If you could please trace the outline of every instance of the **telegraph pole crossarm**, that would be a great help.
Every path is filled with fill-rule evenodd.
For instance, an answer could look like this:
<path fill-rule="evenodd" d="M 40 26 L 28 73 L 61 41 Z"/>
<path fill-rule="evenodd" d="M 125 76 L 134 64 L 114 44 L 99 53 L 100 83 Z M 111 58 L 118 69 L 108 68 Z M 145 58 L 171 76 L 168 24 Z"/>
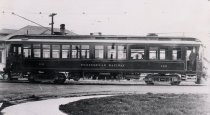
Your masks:
<path fill-rule="evenodd" d="M 55 13 L 53 13 L 48 16 L 51 17 L 52 17 L 51 24 L 50 22 L 51 28 L 51 35 L 53 35 L 54 31 L 53 30 L 54 20 L 54 16 L 58 14 Z"/>

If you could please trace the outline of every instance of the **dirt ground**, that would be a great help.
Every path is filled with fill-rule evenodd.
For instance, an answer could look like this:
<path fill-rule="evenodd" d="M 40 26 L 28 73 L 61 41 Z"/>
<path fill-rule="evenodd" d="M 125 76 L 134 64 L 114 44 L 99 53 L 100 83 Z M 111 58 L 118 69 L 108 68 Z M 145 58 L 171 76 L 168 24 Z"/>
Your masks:
<path fill-rule="evenodd" d="M 141 83 L 139 84 L 103 84 L 99 85 L 98 83 L 92 84 L 88 84 L 84 81 L 82 81 L 78 84 L 68 83 L 62 85 L 52 84 L 43 83 L 41 84 L 39 83 L 35 84 L 20 82 L 21 83 L 16 83 L 0 82 L 0 100 L 15 100 L 22 99 L 35 96 L 44 97 L 74 96 L 81 95 L 102 94 L 122 94 L 135 93 L 139 94 L 151 92 L 152 93 L 173 93 L 177 94 L 184 93 L 193 93 L 197 94 L 206 93 L 210 92 L 209 87 L 204 85 L 205 86 L 201 86 L 189 84 L 184 84 L 177 86 L 169 86 L 165 85 L 153 86 L 149 86 Z"/>
<path fill-rule="evenodd" d="M 77 83 L 69 81 L 65 84 L 62 85 L 46 83 L 35 83 L 33 84 L 25 82 L 13 83 L 4 82 L 0 81 L 0 103 L 5 102 L 7 107 L 7 105 L 16 104 L 25 102 L 29 101 L 33 101 L 51 98 L 68 97 L 76 96 L 93 95 L 102 95 L 106 94 L 117 95 L 131 94 L 160 93 L 187 94 L 191 93 L 192 94 L 207 94 L 210 92 L 209 87 L 205 85 L 201 85 L 189 84 L 188 83 L 179 85 L 180 86 L 171 86 L 165 85 L 151 86 L 145 85 L 145 83 L 134 81 L 129 82 L 125 81 L 123 84 L 123 81 L 91 81 L 83 81 L 85 80 L 78 82 Z"/>

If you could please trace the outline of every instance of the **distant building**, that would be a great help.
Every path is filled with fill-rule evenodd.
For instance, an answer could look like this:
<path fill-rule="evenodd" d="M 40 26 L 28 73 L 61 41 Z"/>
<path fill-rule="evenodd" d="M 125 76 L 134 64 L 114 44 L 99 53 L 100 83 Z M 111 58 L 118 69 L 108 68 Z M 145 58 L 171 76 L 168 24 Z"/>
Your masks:
<path fill-rule="evenodd" d="M 0 32 L 0 39 L 11 34 L 16 32 L 18 30 L 12 29 L 1 29 Z"/>
<path fill-rule="evenodd" d="M 26 26 L 18 30 L 10 29 L 1 29 L 0 32 L 0 73 L 2 72 L 4 67 L 5 67 L 6 59 L 6 49 L 5 51 L 6 47 L 4 41 L 5 40 L 6 40 L 13 36 L 18 35 L 28 35 L 26 34 L 35 35 L 50 35 L 51 33 L 50 27 L 46 27 L 34 26 L 29 25 L 27 26 Z M 56 35 L 77 35 L 77 34 L 71 31 L 65 29 L 65 25 L 63 24 L 61 24 L 61 28 L 54 28 L 54 30 L 53 30 Z"/>
<path fill-rule="evenodd" d="M 50 29 L 51 29 L 50 27 L 46 27 L 34 26 L 29 25 L 27 26 L 26 26 L 18 30 L 8 29 L 4 29 L 0 30 L 0 39 L 3 40 L 10 38 L 11 36 L 18 35 L 25 35 L 23 34 L 28 35 L 26 34 L 35 35 L 50 35 L 51 33 Z M 77 35 L 77 34 L 69 30 L 66 30 L 64 26 L 65 31 L 64 31 L 59 28 L 54 28 L 54 33 L 57 34 L 62 33 L 60 32 L 65 32 L 65 35 Z M 2 39 L 3 38 L 5 39 Z"/>
<path fill-rule="evenodd" d="M 26 34 L 41 35 L 50 35 L 51 33 L 50 28 L 48 27 L 44 28 L 39 26 L 33 26 L 29 25 L 27 26 L 26 26 L 20 29 L 14 33 L 12 34 L 21 35 Z M 65 34 L 68 35 L 75 35 L 77 34 L 73 32 L 68 30 L 65 30 Z M 54 28 L 54 33 L 59 32 L 60 32 L 60 28 Z"/>

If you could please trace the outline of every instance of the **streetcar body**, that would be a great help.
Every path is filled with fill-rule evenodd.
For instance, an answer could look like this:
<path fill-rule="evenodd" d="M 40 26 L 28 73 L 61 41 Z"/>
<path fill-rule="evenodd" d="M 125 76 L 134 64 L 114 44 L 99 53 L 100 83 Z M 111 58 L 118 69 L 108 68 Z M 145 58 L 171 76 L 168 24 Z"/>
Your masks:
<path fill-rule="evenodd" d="M 149 84 L 154 83 L 154 81 L 161 81 L 163 78 L 157 76 L 165 75 L 162 77 L 171 82 L 175 79 L 179 84 L 182 80 L 186 80 L 189 78 L 198 81 L 202 75 L 202 63 L 200 49 L 201 51 L 201 42 L 195 38 L 179 37 L 169 37 L 147 36 L 143 37 L 139 36 L 124 36 L 102 35 L 76 35 L 72 36 L 54 35 L 18 35 L 12 37 L 6 41 L 8 48 L 8 52 L 5 71 L 12 79 L 14 75 L 20 75 L 29 79 L 30 81 L 52 79 L 57 82 L 63 82 L 65 78 L 70 78 L 77 80 L 82 77 L 86 77 L 96 79 L 126 79 L 139 78 L 143 74 L 147 74 L 144 80 Z M 193 62 L 189 59 L 192 52 L 196 53 Z"/>

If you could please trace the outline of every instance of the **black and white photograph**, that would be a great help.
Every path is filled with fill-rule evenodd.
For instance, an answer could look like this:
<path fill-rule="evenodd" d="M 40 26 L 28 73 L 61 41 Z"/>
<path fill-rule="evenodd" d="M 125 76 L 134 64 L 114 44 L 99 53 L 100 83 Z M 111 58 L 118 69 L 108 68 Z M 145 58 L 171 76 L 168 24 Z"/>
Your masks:
<path fill-rule="evenodd" d="M 210 4 L 210 0 L 0 0 L 0 115 L 210 115 Z"/>

